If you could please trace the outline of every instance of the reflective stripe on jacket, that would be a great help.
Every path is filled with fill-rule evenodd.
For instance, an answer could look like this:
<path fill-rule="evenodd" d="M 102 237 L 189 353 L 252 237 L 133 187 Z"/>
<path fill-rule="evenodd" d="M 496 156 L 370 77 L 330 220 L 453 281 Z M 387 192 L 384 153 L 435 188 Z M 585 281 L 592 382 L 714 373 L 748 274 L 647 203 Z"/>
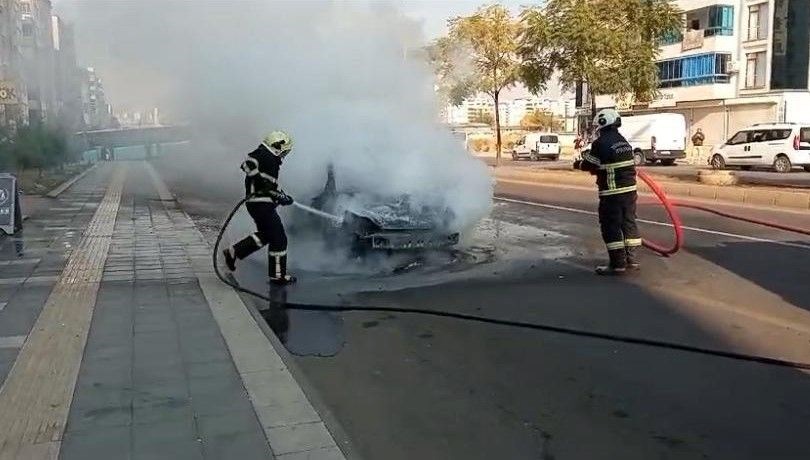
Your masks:
<path fill-rule="evenodd" d="M 632 147 L 615 127 L 602 128 L 599 136 L 593 143 L 590 151 L 582 153 L 583 169 L 592 171 L 596 176 L 600 196 L 609 196 L 637 191 L 635 166 Z"/>

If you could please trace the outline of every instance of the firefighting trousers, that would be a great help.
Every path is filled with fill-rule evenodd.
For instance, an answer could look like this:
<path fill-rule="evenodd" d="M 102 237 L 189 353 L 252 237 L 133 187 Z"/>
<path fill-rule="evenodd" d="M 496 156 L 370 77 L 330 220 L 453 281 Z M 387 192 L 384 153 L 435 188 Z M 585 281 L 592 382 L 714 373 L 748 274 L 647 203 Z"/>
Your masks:
<path fill-rule="evenodd" d="M 600 197 L 599 210 L 599 220 L 603 239 L 606 244 L 610 257 L 611 266 L 618 268 L 623 268 L 629 263 L 633 264 L 637 263 L 635 254 L 638 247 L 642 245 L 641 239 L 636 221 L 636 212 L 637 192 L 627 193 Z"/>
<path fill-rule="evenodd" d="M 258 202 L 259 203 L 249 203 L 245 204 L 248 212 L 256 224 L 257 231 L 248 237 L 240 241 L 233 246 L 234 256 L 238 259 L 243 259 L 247 257 L 265 246 L 268 246 L 268 252 L 271 257 L 277 256 L 286 258 L 286 254 L 288 242 L 286 233 L 280 217 L 277 212 L 275 204 Z"/>

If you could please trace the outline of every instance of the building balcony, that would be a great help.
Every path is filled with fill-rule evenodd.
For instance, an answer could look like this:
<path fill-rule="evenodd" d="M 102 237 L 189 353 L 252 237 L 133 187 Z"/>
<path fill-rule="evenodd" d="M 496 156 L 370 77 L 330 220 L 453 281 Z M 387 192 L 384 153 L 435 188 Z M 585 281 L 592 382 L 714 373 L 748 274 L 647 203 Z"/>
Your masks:
<path fill-rule="evenodd" d="M 717 35 L 707 36 L 703 35 L 704 30 L 693 30 L 685 32 L 683 39 L 676 43 L 661 46 L 660 51 L 660 59 L 669 59 L 692 54 L 698 54 L 708 52 L 725 52 L 732 53 L 736 52 L 738 40 L 736 36 Z"/>

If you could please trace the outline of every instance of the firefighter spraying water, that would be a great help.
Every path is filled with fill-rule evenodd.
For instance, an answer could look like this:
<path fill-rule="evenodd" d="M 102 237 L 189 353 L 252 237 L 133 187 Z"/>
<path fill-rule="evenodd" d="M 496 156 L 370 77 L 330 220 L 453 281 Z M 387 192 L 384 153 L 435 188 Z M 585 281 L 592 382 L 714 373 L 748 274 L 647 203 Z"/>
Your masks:
<path fill-rule="evenodd" d="M 277 206 L 290 206 L 295 201 L 279 187 L 279 174 L 283 159 L 291 152 L 293 145 L 292 137 L 282 131 L 274 131 L 264 138 L 258 148 L 249 154 L 241 167 L 245 174 L 246 209 L 256 224 L 257 231 L 223 251 L 227 267 L 232 271 L 236 271 L 236 261 L 243 259 L 265 246 L 268 246 L 268 270 L 271 283 L 283 285 L 296 282 L 296 278 L 287 273 L 287 250 L 288 242 L 286 232 L 277 210 Z"/>

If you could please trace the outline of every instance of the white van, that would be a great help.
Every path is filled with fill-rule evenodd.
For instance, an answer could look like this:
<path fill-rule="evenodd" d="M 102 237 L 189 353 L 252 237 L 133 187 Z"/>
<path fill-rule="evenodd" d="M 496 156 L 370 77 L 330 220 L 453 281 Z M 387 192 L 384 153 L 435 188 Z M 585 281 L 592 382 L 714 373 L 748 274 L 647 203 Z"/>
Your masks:
<path fill-rule="evenodd" d="M 778 172 L 785 173 L 790 172 L 793 167 L 801 167 L 810 173 L 810 123 L 797 124 L 793 123 L 774 123 L 772 124 L 756 124 L 737 133 L 724 144 L 716 148 L 710 158 L 709 163 L 714 169 L 722 169 L 728 166 L 738 166 L 745 170 L 757 167 L 771 168 Z"/>
<path fill-rule="evenodd" d="M 538 161 L 542 158 L 554 160 L 558 160 L 561 153 L 561 147 L 558 135 L 553 133 L 529 133 L 522 137 L 518 143 L 513 148 L 511 152 L 512 159 L 516 161 L 522 158 Z"/>
<path fill-rule="evenodd" d="M 677 159 L 685 158 L 685 151 L 687 139 L 686 122 L 685 118 L 682 114 L 668 113 L 630 116 L 621 116 L 622 124 L 618 131 L 628 140 L 634 150 L 634 158 L 637 165 L 646 163 L 653 164 L 660 160 L 663 165 L 673 165 Z"/>

